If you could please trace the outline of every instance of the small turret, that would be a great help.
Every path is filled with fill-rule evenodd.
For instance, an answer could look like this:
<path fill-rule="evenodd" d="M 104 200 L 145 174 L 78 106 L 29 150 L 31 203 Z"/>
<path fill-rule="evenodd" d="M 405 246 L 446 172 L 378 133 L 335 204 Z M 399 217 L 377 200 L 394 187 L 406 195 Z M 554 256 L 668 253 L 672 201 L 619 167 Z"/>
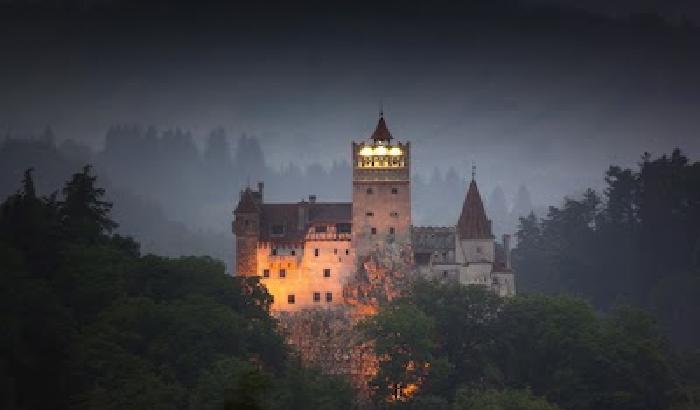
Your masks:
<path fill-rule="evenodd" d="M 262 202 L 262 183 L 260 183 L 258 192 L 252 191 L 249 186 L 241 192 L 239 201 L 234 211 L 233 233 L 236 235 L 236 274 L 240 276 L 253 276 L 257 275 L 257 259 L 256 254 L 260 228 L 260 218 Z"/>

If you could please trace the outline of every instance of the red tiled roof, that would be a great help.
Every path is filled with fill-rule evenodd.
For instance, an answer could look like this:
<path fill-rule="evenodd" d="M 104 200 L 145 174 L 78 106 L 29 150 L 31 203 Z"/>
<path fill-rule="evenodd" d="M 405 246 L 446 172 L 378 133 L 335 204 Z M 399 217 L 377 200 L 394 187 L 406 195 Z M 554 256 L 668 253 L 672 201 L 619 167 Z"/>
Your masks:
<path fill-rule="evenodd" d="M 490 221 L 487 219 L 482 200 L 479 193 L 475 180 L 472 179 L 465 199 L 457 227 L 457 231 L 461 239 L 489 239 L 493 238 Z"/>
<path fill-rule="evenodd" d="M 260 229 L 260 239 L 264 241 L 287 242 L 302 242 L 309 227 L 317 223 L 352 223 L 352 203 L 317 203 L 301 202 L 299 203 L 287 203 L 263 204 Z M 272 235 L 272 226 L 283 226 L 283 235 Z M 300 225 L 300 220 L 303 216 L 303 211 L 307 211 L 306 220 Z"/>
<path fill-rule="evenodd" d="M 381 116 L 375 129 L 371 137 L 374 141 L 388 141 L 392 139 L 392 135 L 389 131 L 383 116 Z"/>

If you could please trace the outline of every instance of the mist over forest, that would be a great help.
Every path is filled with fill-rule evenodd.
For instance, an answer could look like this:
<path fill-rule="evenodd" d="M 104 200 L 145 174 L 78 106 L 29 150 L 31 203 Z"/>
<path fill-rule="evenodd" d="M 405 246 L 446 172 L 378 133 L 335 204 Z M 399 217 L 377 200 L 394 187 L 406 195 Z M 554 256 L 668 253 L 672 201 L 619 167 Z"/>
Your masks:
<path fill-rule="evenodd" d="M 700 408 L 700 141 L 700 6 L 695 0 L 493 0 L 332 4 L 324 1 L 262 2 L 95 0 L 0 0 L 0 324 L 0 407 L 14 410 L 55 409 L 456 410 L 695 410 Z M 484 205 L 495 239 L 511 233 L 513 249 L 495 243 L 489 274 L 514 277 L 516 294 L 501 297 L 492 291 L 500 279 L 490 276 L 478 285 L 451 281 L 418 277 L 413 256 L 393 244 L 356 262 L 354 274 L 336 295 L 326 289 L 304 289 L 310 301 L 342 302 L 341 308 L 277 312 L 267 268 L 235 273 L 234 213 L 242 189 L 264 183 L 264 202 L 299 202 L 314 194 L 319 202 L 350 202 L 352 185 L 351 142 L 369 139 L 381 112 L 395 141 L 411 141 L 411 225 L 456 227 L 471 178 L 475 178 Z M 477 240 L 492 240 L 485 217 Z M 458 273 L 488 260 L 462 261 Z M 322 286 L 337 278 L 324 268 Z M 280 261 L 277 279 L 290 279 Z M 294 306 L 295 294 L 287 294 L 285 307 Z"/>

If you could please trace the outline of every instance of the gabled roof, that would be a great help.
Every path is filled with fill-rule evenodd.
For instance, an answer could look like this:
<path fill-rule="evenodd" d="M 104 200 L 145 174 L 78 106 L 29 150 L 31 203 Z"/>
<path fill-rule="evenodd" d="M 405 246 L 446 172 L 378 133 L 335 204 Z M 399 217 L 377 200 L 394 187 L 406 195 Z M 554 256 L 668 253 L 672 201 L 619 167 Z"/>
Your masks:
<path fill-rule="evenodd" d="M 299 202 L 298 203 L 276 203 L 262 204 L 261 213 L 260 240 L 276 242 L 303 242 L 308 229 L 312 226 L 318 224 L 352 223 L 352 203 Z M 283 233 L 279 235 L 272 235 L 272 229 L 275 225 L 283 227 Z M 300 225 L 300 218 L 304 219 Z"/>
<path fill-rule="evenodd" d="M 389 131 L 383 116 L 380 116 L 378 123 L 371 137 L 375 141 L 390 141 L 393 137 Z"/>
<path fill-rule="evenodd" d="M 457 226 L 457 230 L 458 234 L 461 239 L 492 239 L 491 224 L 486 215 L 481 197 L 479 193 L 477 185 L 473 178 L 470 183 Z"/>
<path fill-rule="evenodd" d="M 255 201 L 252 190 L 248 186 L 242 193 L 238 204 L 233 213 L 256 213 L 260 211 Z"/>

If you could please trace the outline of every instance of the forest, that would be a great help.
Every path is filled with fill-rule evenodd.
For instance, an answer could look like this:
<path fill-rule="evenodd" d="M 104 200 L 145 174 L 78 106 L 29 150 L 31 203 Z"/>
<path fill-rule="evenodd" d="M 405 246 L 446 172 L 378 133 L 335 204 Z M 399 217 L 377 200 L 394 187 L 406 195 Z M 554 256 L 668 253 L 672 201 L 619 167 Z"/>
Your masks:
<path fill-rule="evenodd" d="M 698 227 L 698 166 L 676 150 L 669 156 L 643 157 L 639 171 L 610 167 L 607 179 L 609 186 L 602 199 L 591 190 L 580 200 L 568 199 L 541 220 L 533 215 L 522 219 L 516 256 L 520 294 L 504 300 L 480 288 L 416 280 L 405 295 L 391 301 L 357 326 L 365 342 L 371 342 L 379 359 L 377 375 L 370 382 L 371 401 L 360 400 L 348 380 L 306 367 L 277 331 L 276 320 L 270 313 L 270 296 L 257 280 L 226 275 L 223 263 L 209 257 L 165 257 L 141 253 L 139 242 L 114 232 L 118 225 L 111 215 L 112 205 L 90 166 L 84 166 L 51 195 L 38 195 L 31 168 L 25 171 L 16 191 L 0 204 L 0 313 L 4 329 L 0 374 L 3 409 L 71 408 L 84 409 L 334 409 L 369 408 L 479 410 L 589 410 L 696 409 L 700 403 L 700 358 L 694 325 L 697 321 Z M 628 268 L 620 253 L 641 260 Z M 679 239 L 673 245 L 664 234 Z"/>
<path fill-rule="evenodd" d="M 234 138 L 219 127 L 204 135 L 196 135 L 186 129 L 117 124 L 105 131 L 103 147 L 97 150 L 74 140 L 68 135 L 56 135 L 50 127 L 37 135 L 7 135 L 0 143 L 0 197 L 11 194 L 27 166 L 34 167 L 37 192 L 50 193 L 84 163 L 93 164 L 114 203 L 113 214 L 120 222 L 118 233 L 136 237 L 145 251 L 167 256 L 194 255 L 208 255 L 221 260 L 229 267 L 233 261 L 233 237 L 230 230 L 232 215 L 240 190 L 248 184 L 254 186 L 259 181 L 265 182 L 266 202 L 295 202 L 315 193 L 321 201 L 350 201 L 351 167 L 347 161 L 337 161 L 325 166 L 316 161 L 307 163 L 292 158 L 288 163 L 276 164 L 267 159 L 262 141 L 255 136 L 243 135 Z M 451 225 L 456 221 L 465 193 L 465 177 L 459 175 L 453 167 L 442 169 L 436 167 L 413 175 L 413 218 L 416 225 Z M 538 214 L 545 214 L 543 207 L 533 205 L 528 188 L 523 184 L 517 192 L 507 194 L 497 185 L 485 198 L 497 235 L 515 232 L 519 216 L 526 215 L 534 209 Z"/>

